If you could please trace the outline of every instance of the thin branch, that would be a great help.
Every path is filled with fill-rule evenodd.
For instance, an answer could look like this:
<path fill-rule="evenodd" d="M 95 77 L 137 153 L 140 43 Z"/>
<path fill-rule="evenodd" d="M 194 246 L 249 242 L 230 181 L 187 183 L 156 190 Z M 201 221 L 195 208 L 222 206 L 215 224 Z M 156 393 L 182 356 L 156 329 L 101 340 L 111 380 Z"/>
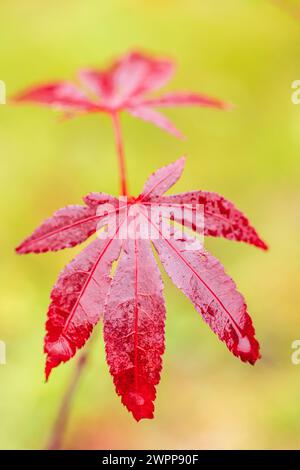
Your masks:
<path fill-rule="evenodd" d="M 88 356 L 88 350 L 83 352 L 77 363 L 74 375 L 66 391 L 60 406 L 50 437 L 48 444 L 46 447 L 47 450 L 57 450 L 61 449 L 66 428 L 69 420 L 71 404 L 80 379 L 87 362 Z"/>

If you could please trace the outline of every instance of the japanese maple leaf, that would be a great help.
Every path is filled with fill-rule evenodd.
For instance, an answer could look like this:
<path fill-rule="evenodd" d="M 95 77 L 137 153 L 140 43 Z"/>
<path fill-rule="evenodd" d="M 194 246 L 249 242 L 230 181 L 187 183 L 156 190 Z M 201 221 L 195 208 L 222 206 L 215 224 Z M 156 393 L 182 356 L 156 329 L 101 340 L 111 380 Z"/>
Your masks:
<path fill-rule="evenodd" d="M 127 111 L 133 116 L 152 123 L 164 130 L 180 138 L 182 135 L 169 120 L 154 108 L 192 105 L 226 109 L 230 107 L 227 103 L 217 99 L 191 92 L 174 92 L 155 97 L 149 97 L 148 93 L 160 88 L 168 82 L 174 71 L 174 63 L 167 59 L 156 59 L 139 52 L 131 52 L 116 60 L 107 70 L 98 70 L 88 69 L 78 72 L 82 87 L 66 81 L 58 81 L 36 86 L 23 92 L 15 97 L 16 102 L 31 102 L 60 109 L 69 115 L 76 113 L 104 112 L 114 117 L 121 111 Z"/>
<path fill-rule="evenodd" d="M 71 205 L 57 211 L 15 249 L 20 254 L 54 251 L 77 245 L 97 231 L 98 236 L 64 268 L 51 292 L 51 302 L 49 307 L 44 348 L 46 355 L 46 374 L 47 380 L 52 369 L 69 360 L 87 341 L 94 327 L 103 314 L 104 334 L 107 360 L 117 393 L 121 396 L 122 402 L 137 420 L 153 417 L 156 386 L 160 379 L 164 349 L 165 308 L 161 276 L 153 254 L 152 246 L 156 250 L 164 268 L 174 283 L 192 302 L 204 320 L 231 352 L 243 361 L 253 364 L 259 357 L 259 345 L 254 336 L 254 329 L 243 297 L 237 290 L 233 281 L 225 272 L 220 262 L 205 250 L 199 239 L 191 234 L 201 235 L 220 236 L 230 240 L 243 241 L 263 249 L 267 248 L 247 219 L 233 204 L 218 194 L 204 191 L 195 191 L 166 196 L 162 195 L 180 178 L 184 165 L 184 157 L 160 169 L 149 177 L 140 195 L 136 198 L 118 198 L 102 193 L 91 193 L 84 198 L 85 205 Z M 203 208 L 204 228 L 199 228 L 192 217 L 199 204 Z M 167 233 L 162 229 L 166 206 L 175 215 L 166 225 L 172 229 Z M 112 277 L 112 265 L 116 260 L 117 266 Z M 180 226 L 184 228 L 183 232 L 178 231 Z"/>

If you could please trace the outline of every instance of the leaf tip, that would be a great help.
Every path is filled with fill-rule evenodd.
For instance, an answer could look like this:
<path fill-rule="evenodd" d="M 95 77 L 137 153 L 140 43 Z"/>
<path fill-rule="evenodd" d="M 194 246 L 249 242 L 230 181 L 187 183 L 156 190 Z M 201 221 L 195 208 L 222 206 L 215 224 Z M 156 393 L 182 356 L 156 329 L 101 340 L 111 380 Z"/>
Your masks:
<path fill-rule="evenodd" d="M 187 159 L 186 155 L 182 155 L 177 161 L 178 164 L 183 168 L 184 168 L 186 161 L 186 157 Z"/>
<path fill-rule="evenodd" d="M 48 382 L 52 369 L 52 367 L 49 362 L 47 358 L 45 369 L 45 383 L 49 383 Z"/>
<path fill-rule="evenodd" d="M 269 250 L 269 246 L 262 240 L 260 238 L 258 245 L 258 247 L 265 251 L 268 251 Z"/>
<path fill-rule="evenodd" d="M 220 104 L 220 108 L 226 111 L 232 111 L 236 109 L 237 108 L 236 105 L 230 102 L 221 102 Z"/>
<path fill-rule="evenodd" d="M 142 407 L 138 406 L 135 408 L 130 410 L 134 418 L 137 423 L 143 420 L 148 419 L 153 419 L 154 417 L 153 410 L 151 409 L 148 409 L 148 407 Z M 151 404 L 151 408 L 153 407 L 152 402 Z"/>
<path fill-rule="evenodd" d="M 148 419 L 153 419 L 154 417 L 153 413 L 152 416 L 143 416 L 137 415 L 133 413 L 132 414 L 136 422 L 138 423 L 143 420 Z"/>
<path fill-rule="evenodd" d="M 247 362 L 253 366 L 261 357 L 260 350 L 260 346 L 256 338 L 252 335 L 247 335 L 241 338 L 240 338 L 233 351 L 234 354 L 240 358 L 243 362 Z"/>
<path fill-rule="evenodd" d="M 9 97 L 7 101 L 8 103 L 9 104 L 14 105 L 18 104 L 20 100 L 18 99 L 18 95 L 14 95 L 10 97 Z"/>
<path fill-rule="evenodd" d="M 22 243 L 15 248 L 15 252 L 19 255 L 25 254 L 26 252 L 25 248 L 24 247 L 23 243 Z"/>
<path fill-rule="evenodd" d="M 254 231 L 254 236 L 250 243 L 251 244 L 260 249 L 264 251 L 268 251 L 269 249 L 269 248 L 268 244 L 261 239 L 257 233 L 257 232 Z"/>

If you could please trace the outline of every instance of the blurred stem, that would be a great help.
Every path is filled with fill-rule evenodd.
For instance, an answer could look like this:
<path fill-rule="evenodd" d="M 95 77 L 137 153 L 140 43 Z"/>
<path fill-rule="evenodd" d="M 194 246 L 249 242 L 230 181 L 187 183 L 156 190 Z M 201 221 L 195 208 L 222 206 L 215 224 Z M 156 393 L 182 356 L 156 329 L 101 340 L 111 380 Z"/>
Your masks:
<path fill-rule="evenodd" d="M 68 423 L 72 401 L 74 395 L 78 385 L 80 378 L 85 367 L 87 362 L 88 356 L 88 349 L 82 353 L 77 363 L 76 369 L 71 381 L 67 389 L 66 390 L 57 415 L 50 437 L 46 450 L 57 450 L 61 449 L 66 428 Z"/>
<path fill-rule="evenodd" d="M 120 178 L 120 194 L 125 196 L 128 194 L 127 181 L 126 171 L 125 158 L 124 148 L 121 129 L 119 113 L 114 111 L 111 115 L 112 117 L 114 132 L 116 149 L 118 157 L 119 170 Z"/>
<path fill-rule="evenodd" d="M 56 450 L 61 449 L 66 428 L 68 423 L 72 401 L 82 374 L 87 362 L 88 356 L 88 349 L 81 354 L 77 364 L 74 375 L 71 380 L 68 387 L 65 392 L 63 399 L 59 408 L 58 412 L 50 437 L 46 450 Z M 120 194 L 124 196 L 128 195 L 124 148 L 120 123 L 120 120 L 118 112 L 111 113 L 113 125 L 116 149 L 118 157 L 120 180 Z"/>

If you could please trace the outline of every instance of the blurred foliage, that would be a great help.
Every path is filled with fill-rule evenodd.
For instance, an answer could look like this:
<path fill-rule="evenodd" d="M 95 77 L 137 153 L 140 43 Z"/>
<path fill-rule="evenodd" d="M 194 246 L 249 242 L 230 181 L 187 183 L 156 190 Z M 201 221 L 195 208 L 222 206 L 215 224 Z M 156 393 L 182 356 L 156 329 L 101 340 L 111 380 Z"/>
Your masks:
<path fill-rule="evenodd" d="M 149 173 L 184 153 L 188 155 L 186 170 L 175 191 L 202 188 L 222 193 L 246 212 L 271 247 L 267 254 L 248 246 L 219 240 L 207 240 L 207 247 L 220 258 L 246 297 L 262 348 L 262 360 L 254 367 L 242 363 L 230 355 L 223 344 L 219 343 L 184 296 L 166 279 L 167 319 L 167 346 L 161 383 L 158 388 L 155 419 L 137 424 L 122 406 L 115 394 L 105 361 L 101 325 L 97 328 L 91 356 L 74 401 L 65 442 L 65 448 L 234 448 L 299 448 L 300 422 L 300 367 L 291 364 L 291 342 L 300 337 L 299 240 L 300 218 L 300 106 L 291 104 L 291 82 L 300 78 L 300 22 L 272 2 L 253 0 L 109 0 L 27 1 L 2 0 L 0 5 L 1 31 L 0 79 L 5 81 L 9 95 L 33 83 L 58 78 L 73 78 L 78 68 L 103 65 L 113 57 L 133 47 L 173 57 L 178 63 L 177 73 L 168 88 L 201 91 L 236 103 L 236 109 L 229 113 L 205 109 L 181 109 L 166 111 L 188 138 L 186 142 L 179 142 L 154 127 L 126 116 L 122 118 L 131 191 L 137 193 Z M 0 368 L 0 448 L 40 448 L 45 445 L 63 393 L 73 372 L 76 360 L 55 370 L 48 385 L 44 385 L 42 341 L 50 289 L 59 271 L 81 248 L 38 256 L 16 257 L 13 247 L 38 224 L 60 206 L 81 202 L 81 196 L 92 190 L 116 193 L 118 186 L 112 130 L 105 116 L 87 116 L 61 123 L 51 111 L 40 108 L 0 106 L 1 171 L 0 176 L 1 197 L 0 338 L 7 343 L 7 365 Z"/>

